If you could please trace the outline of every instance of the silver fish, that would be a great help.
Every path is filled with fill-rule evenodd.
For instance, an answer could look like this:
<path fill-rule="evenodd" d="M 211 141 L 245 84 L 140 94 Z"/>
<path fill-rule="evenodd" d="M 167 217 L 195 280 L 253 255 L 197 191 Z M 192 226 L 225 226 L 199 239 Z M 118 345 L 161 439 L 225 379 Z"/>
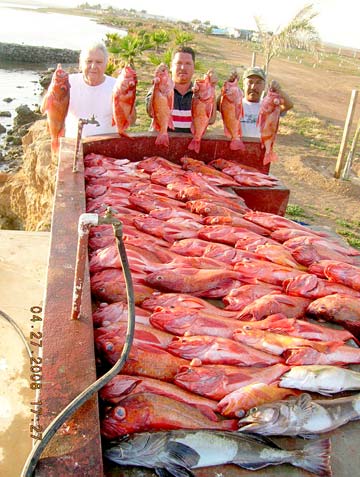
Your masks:
<path fill-rule="evenodd" d="M 255 433 L 263 435 L 278 435 L 312 437 L 320 433 L 328 432 L 337 428 L 349 422 L 360 418 L 360 394 L 352 396 L 334 399 L 320 400 L 313 400 L 309 394 L 305 393 L 295 399 L 283 400 L 263 405 L 249 411 L 247 416 L 239 420 L 240 431 Z"/>
<path fill-rule="evenodd" d="M 319 440 L 296 450 L 285 450 L 277 446 L 271 441 L 260 436 L 249 436 L 233 432 L 177 430 L 166 432 L 148 432 L 128 435 L 115 442 L 110 442 L 110 447 L 104 453 L 106 458 L 120 465 L 138 466 L 153 468 L 159 477 L 195 477 L 191 470 L 197 468 L 231 463 L 249 470 L 257 470 L 267 466 L 288 463 L 306 470 L 319 476 L 331 476 L 330 459 L 330 439 Z"/>
<path fill-rule="evenodd" d="M 354 371 L 349 369 L 328 365 L 306 365 L 302 366 L 295 366 L 281 376 L 279 387 L 292 388 L 306 391 L 315 392 L 322 394 L 327 395 L 344 391 L 356 390 L 360 390 L 360 372 Z"/>

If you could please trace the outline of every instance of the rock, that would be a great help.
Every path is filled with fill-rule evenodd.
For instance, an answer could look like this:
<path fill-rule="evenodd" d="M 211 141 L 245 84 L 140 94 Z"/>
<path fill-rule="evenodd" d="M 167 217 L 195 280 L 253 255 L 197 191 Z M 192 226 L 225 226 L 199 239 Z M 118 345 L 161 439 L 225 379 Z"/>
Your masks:
<path fill-rule="evenodd" d="M 14 119 L 14 127 L 15 129 L 26 124 L 30 124 L 39 119 L 40 119 L 41 116 L 33 111 L 26 105 L 22 105 L 15 109 L 15 110 L 17 114 Z"/>
<path fill-rule="evenodd" d="M 13 98 L 6 97 L 8 98 L 4 98 L 3 101 L 9 103 L 13 101 Z"/>
<path fill-rule="evenodd" d="M 11 117 L 11 112 L 9 111 L 0 111 L 0 117 Z"/>
<path fill-rule="evenodd" d="M 6 128 L 2 125 L 0 123 L 0 134 L 2 134 L 6 132 Z"/>
<path fill-rule="evenodd" d="M 23 139 L 23 159 L 21 169 L 10 177 L 0 188 L 0 217 L 4 218 L 8 227 L 31 231 L 50 230 L 51 216 L 57 168 L 57 157 L 51 157 L 51 142 L 46 123 L 46 119 L 41 119 L 31 125 L 28 132 Z"/>

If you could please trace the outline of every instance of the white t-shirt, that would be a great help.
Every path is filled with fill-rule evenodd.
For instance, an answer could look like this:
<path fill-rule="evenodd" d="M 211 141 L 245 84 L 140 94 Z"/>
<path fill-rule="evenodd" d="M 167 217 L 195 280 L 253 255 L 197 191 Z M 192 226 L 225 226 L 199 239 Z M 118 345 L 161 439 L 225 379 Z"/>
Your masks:
<path fill-rule="evenodd" d="M 77 73 L 69 75 L 70 89 L 70 97 L 69 108 L 65 123 L 65 137 L 77 137 L 79 119 L 89 119 L 94 115 L 95 119 L 100 123 L 100 127 L 93 124 L 84 124 L 82 137 L 117 132 L 116 126 L 112 126 L 112 92 L 116 79 L 106 75 L 103 83 L 97 86 L 89 86 L 84 82 L 82 73 Z"/>
<path fill-rule="evenodd" d="M 245 137 L 256 137 L 260 138 L 260 129 L 256 126 L 256 122 L 258 118 L 259 113 L 261 104 L 261 102 L 249 102 L 245 98 L 242 100 L 244 111 L 244 116 L 241 120 L 242 136 Z"/>

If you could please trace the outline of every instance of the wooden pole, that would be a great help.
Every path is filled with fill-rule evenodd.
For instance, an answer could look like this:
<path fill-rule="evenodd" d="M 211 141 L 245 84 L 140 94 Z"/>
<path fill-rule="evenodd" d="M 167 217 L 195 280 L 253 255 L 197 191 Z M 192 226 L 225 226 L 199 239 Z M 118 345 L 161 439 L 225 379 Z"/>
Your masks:
<path fill-rule="evenodd" d="M 335 170 L 334 177 L 339 178 L 343 167 L 345 152 L 347 142 L 354 113 L 358 91 L 359 90 L 352 90 L 347 116 L 345 124 L 341 143 L 336 165 Z"/>
<path fill-rule="evenodd" d="M 353 158 L 356 148 L 357 144 L 360 134 L 360 119 L 359 119 L 350 150 L 345 164 L 341 178 L 346 181 L 349 177 L 349 175 L 352 163 Z"/>
<path fill-rule="evenodd" d="M 253 52 L 252 55 L 252 60 L 251 65 L 253 68 L 256 64 L 256 52 Z"/>

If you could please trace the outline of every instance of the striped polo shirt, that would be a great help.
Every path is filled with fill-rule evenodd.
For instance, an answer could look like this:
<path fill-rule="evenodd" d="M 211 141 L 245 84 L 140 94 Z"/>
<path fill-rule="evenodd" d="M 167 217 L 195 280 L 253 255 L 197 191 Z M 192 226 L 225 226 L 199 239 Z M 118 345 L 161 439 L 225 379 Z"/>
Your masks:
<path fill-rule="evenodd" d="M 187 92 L 182 96 L 174 87 L 174 104 L 172 114 L 173 121 L 174 127 L 176 132 L 184 132 L 191 133 L 191 126 L 192 120 L 191 111 L 192 95 L 193 97 L 192 87 L 193 85 L 191 84 Z"/>

